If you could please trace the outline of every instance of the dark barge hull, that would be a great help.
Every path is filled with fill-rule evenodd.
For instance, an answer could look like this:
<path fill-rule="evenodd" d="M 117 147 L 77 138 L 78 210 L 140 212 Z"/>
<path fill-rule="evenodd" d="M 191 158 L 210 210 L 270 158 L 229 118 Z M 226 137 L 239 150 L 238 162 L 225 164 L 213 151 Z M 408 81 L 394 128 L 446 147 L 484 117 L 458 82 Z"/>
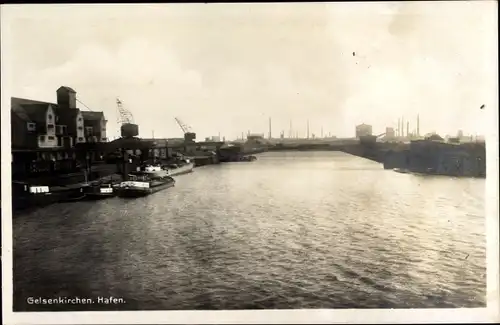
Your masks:
<path fill-rule="evenodd" d="M 79 201 L 85 198 L 85 193 L 83 192 L 83 188 L 74 188 L 70 189 L 63 189 L 54 191 L 47 193 L 43 193 L 29 194 L 31 193 L 13 194 L 12 197 L 12 208 L 14 212 L 23 211 L 40 208 L 57 203 L 70 202 Z"/>
<path fill-rule="evenodd" d="M 85 199 L 88 200 L 101 200 L 103 199 L 115 197 L 117 194 L 117 188 L 113 185 L 105 186 L 107 185 L 100 185 L 90 186 L 85 193 Z M 112 192 L 101 192 L 101 189 L 108 189 L 111 188 Z"/>
<path fill-rule="evenodd" d="M 85 197 L 85 190 L 87 186 L 81 186 L 83 187 L 72 188 L 62 189 L 55 191 L 52 192 L 60 197 L 61 198 L 57 201 L 62 203 L 65 202 L 71 202 L 80 201 L 84 199 Z"/>
<path fill-rule="evenodd" d="M 193 172 L 193 169 L 183 171 L 179 172 L 177 172 L 176 174 L 175 169 L 169 171 L 172 173 L 169 175 L 173 176 L 177 176 L 191 173 Z"/>
<path fill-rule="evenodd" d="M 257 157 L 256 157 L 252 155 L 250 156 L 233 156 L 225 157 L 221 158 L 221 162 L 251 162 L 257 160 Z"/>
<path fill-rule="evenodd" d="M 132 198 L 143 197 L 157 192 L 174 186 L 176 182 L 170 181 L 163 184 L 158 185 L 153 187 L 147 188 L 141 189 L 143 188 L 121 188 L 117 190 L 117 195 L 118 197 L 127 198 Z"/>
<path fill-rule="evenodd" d="M 117 195 L 114 193 L 86 193 L 85 198 L 87 200 L 100 200 L 108 198 L 114 197 Z"/>

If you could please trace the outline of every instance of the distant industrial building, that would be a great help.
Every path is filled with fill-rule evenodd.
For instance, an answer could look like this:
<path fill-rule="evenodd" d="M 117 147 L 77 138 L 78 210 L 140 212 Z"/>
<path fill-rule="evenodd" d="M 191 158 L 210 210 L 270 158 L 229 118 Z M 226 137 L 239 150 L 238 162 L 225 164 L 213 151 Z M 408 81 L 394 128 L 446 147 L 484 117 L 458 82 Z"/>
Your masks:
<path fill-rule="evenodd" d="M 359 138 L 365 136 L 372 136 L 372 126 L 367 124 L 365 124 L 363 123 L 363 124 L 356 126 L 355 132 L 356 136 L 356 138 Z"/>
<path fill-rule="evenodd" d="M 395 129 L 391 127 L 386 127 L 385 136 L 386 139 L 394 139 L 395 137 Z"/>
<path fill-rule="evenodd" d="M 247 137 L 247 141 L 260 141 L 264 140 L 264 134 L 248 134 Z"/>
<path fill-rule="evenodd" d="M 220 142 L 220 136 L 213 136 L 209 137 L 206 137 L 205 140 L 207 142 Z"/>

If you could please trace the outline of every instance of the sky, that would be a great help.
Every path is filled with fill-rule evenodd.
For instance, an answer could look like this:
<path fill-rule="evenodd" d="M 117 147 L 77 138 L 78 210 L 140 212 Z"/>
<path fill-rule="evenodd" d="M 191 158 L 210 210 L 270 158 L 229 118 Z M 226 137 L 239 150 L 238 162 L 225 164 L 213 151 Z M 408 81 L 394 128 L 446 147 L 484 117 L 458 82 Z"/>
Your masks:
<path fill-rule="evenodd" d="M 76 89 L 78 99 L 94 111 L 103 111 L 108 120 L 108 138 L 118 137 L 117 96 L 132 114 L 143 137 L 182 137 L 183 132 L 175 121 L 176 117 L 191 127 L 200 139 L 219 134 L 231 140 L 247 132 L 268 134 L 269 117 L 272 122 L 272 135 L 277 138 L 282 131 L 287 136 L 292 125 L 293 131 L 305 137 L 309 119 L 310 132 L 319 136 L 321 131 L 340 137 L 353 137 L 357 123 L 372 124 L 375 134 L 383 133 L 386 127 L 396 127 L 400 116 L 410 123 L 410 131 L 416 127 L 416 117 L 419 113 L 421 133 L 455 134 L 460 129 L 467 134 L 481 134 L 490 120 L 479 107 L 484 104 L 488 110 L 498 110 L 497 5 L 494 1 L 470 2 L 420 2 L 229 4 L 87 5 L 21 5 L 2 8 L 2 18 L 9 17 L 8 36 L 2 43 L 8 54 L 2 57 L 10 71 L 4 82 L 8 82 L 11 96 L 56 102 L 56 88 L 65 85 Z"/>

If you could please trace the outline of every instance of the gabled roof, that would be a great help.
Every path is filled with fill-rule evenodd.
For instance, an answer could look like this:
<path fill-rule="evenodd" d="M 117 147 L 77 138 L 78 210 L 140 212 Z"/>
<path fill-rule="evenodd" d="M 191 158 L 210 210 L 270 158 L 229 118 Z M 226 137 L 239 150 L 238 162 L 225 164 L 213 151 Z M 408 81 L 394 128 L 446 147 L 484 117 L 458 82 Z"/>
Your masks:
<path fill-rule="evenodd" d="M 13 106 L 17 106 L 25 104 L 48 104 L 55 105 L 57 104 L 53 103 L 42 101 L 28 99 L 15 97 L 11 97 L 11 105 Z"/>
<path fill-rule="evenodd" d="M 32 122 L 32 121 L 25 110 L 20 106 L 17 107 L 13 108 L 12 109 L 12 113 L 21 119 L 26 122 Z"/>
<path fill-rule="evenodd" d="M 104 116 L 103 112 L 86 111 L 82 111 L 82 115 L 84 120 L 93 121 L 99 121 L 102 119 L 104 119 Z"/>
<path fill-rule="evenodd" d="M 21 105 L 22 108 L 31 121 L 39 123 L 45 123 L 46 121 L 46 116 L 48 108 L 50 104 L 46 104 L 41 103 L 43 104 L 31 104 Z"/>
<path fill-rule="evenodd" d="M 72 93 L 76 93 L 76 91 L 70 87 L 66 86 L 60 86 L 62 87 L 58 88 L 57 92 L 61 91 L 62 90 L 68 91 L 68 92 Z"/>
<path fill-rule="evenodd" d="M 34 120 L 30 117 L 30 113 L 26 111 L 26 109 L 22 107 L 25 105 L 29 105 L 38 104 L 45 105 L 48 107 L 49 104 L 54 105 L 56 104 L 54 104 L 46 102 L 33 100 L 29 99 L 19 98 L 15 97 L 11 97 L 11 111 L 17 115 L 18 117 L 27 122 L 34 122 Z"/>

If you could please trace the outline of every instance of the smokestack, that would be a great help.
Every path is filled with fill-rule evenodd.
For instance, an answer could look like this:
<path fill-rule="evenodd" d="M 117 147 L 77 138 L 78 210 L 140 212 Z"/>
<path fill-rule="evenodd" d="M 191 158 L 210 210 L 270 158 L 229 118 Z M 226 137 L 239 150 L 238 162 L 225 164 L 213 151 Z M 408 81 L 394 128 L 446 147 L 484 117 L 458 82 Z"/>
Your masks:
<path fill-rule="evenodd" d="M 321 127 L 321 138 L 323 138 L 323 127 Z"/>
<path fill-rule="evenodd" d="M 272 129 L 271 118 L 269 118 L 269 139 L 273 138 L 272 137 Z"/>
<path fill-rule="evenodd" d="M 417 136 L 420 136 L 419 127 L 419 115 L 417 115 L 417 131 L 416 129 Z"/>
<path fill-rule="evenodd" d="M 407 129 L 406 134 L 408 137 L 409 133 L 409 122 L 407 122 Z"/>
<path fill-rule="evenodd" d="M 400 127 L 401 121 L 399 117 L 398 120 L 397 131 L 396 133 L 398 137 L 401 136 L 401 131 Z"/>
<path fill-rule="evenodd" d="M 309 139 L 309 120 L 307 120 L 307 139 Z"/>
<path fill-rule="evenodd" d="M 293 138 L 292 127 L 292 120 L 290 120 L 289 133 L 289 138 Z"/>

